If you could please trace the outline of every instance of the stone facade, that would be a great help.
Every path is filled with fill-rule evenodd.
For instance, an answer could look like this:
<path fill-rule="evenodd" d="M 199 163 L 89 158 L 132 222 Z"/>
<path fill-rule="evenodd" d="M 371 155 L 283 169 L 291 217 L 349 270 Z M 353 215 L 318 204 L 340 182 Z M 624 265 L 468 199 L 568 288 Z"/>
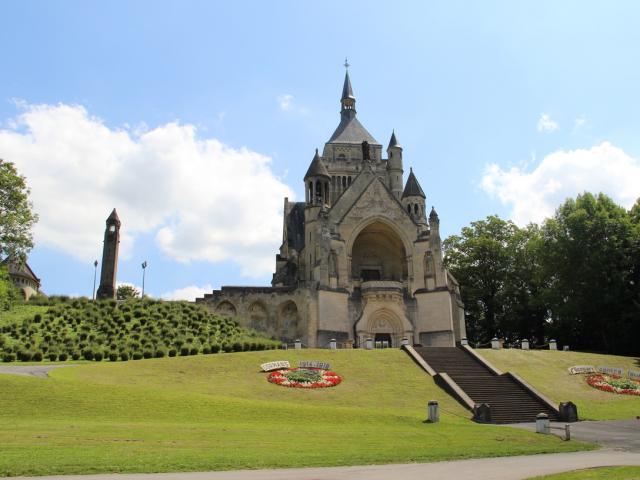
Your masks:
<path fill-rule="evenodd" d="M 116 282 L 120 236 L 120 230 L 121 224 L 115 208 L 106 220 L 106 226 L 104 236 L 100 281 L 99 287 L 97 291 L 97 299 L 116 299 Z"/>
<path fill-rule="evenodd" d="M 404 185 L 403 150 L 393 132 L 384 158 L 381 146 L 356 119 L 355 100 L 347 71 L 343 88 L 340 124 L 320 154 L 317 150 L 305 177 L 305 202 L 284 202 L 283 241 L 276 259 L 276 268 L 271 287 L 224 287 L 196 300 L 218 313 L 236 318 L 242 325 L 254 328 L 287 343 L 299 338 L 308 346 L 325 347 L 333 337 L 340 343 L 350 342 L 361 347 L 367 338 L 389 342 L 397 347 L 405 336 L 412 343 L 428 346 L 452 346 L 466 336 L 463 309 L 457 283 L 443 266 L 438 214 L 432 208 L 427 219 L 424 194 L 412 170 Z"/>
<path fill-rule="evenodd" d="M 22 262 L 15 260 L 11 257 L 9 257 L 2 262 L 7 266 L 9 277 L 14 285 L 21 291 L 23 296 L 27 302 L 32 296 L 40 293 L 41 281 L 35 274 L 26 261 Z"/>

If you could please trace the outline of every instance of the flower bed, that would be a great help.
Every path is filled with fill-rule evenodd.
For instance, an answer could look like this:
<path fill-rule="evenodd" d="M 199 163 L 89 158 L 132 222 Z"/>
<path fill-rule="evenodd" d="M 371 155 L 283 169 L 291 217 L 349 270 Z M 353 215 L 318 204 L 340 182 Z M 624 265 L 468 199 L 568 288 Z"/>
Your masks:
<path fill-rule="evenodd" d="M 295 388 L 324 388 L 337 386 L 343 379 L 333 371 L 311 368 L 291 368 L 278 370 L 273 372 L 268 375 L 267 380 L 272 383 L 286 387 Z"/>
<path fill-rule="evenodd" d="M 604 391 L 619 394 L 635 395 L 640 396 L 640 381 L 620 377 L 615 375 L 599 374 L 588 375 L 585 381 L 592 387 Z"/>

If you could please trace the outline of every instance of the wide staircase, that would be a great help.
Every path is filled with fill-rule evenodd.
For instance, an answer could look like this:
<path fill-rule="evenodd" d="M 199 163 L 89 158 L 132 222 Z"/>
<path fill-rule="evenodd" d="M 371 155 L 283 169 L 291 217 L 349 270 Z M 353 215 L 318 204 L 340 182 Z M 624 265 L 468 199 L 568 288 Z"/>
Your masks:
<path fill-rule="evenodd" d="M 491 423 L 509 423 L 532 422 L 539 413 L 546 413 L 553 422 L 558 420 L 557 412 L 553 410 L 535 396 L 527 389 L 507 374 L 498 375 L 483 364 L 462 348 L 414 347 L 415 351 L 438 373 L 445 373 L 477 404 L 489 404 L 491 413 Z"/>

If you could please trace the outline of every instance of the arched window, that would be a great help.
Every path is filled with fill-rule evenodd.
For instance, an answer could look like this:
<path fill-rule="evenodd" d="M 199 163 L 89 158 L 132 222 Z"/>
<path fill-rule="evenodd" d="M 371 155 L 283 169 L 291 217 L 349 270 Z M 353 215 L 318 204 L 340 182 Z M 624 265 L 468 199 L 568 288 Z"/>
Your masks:
<path fill-rule="evenodd" d="M 348 178 L 348 183 L 349 187 L 351 184 L 352 178 L 350 175 Z"/>
<path fill-rule="evenodd" d="M 410 213 L 411 213 L 411 204 L 407 204 L 407 212 Z"/>
<path fill-rule="evenodd" d="M 414 213 L 417 215 L 419 211 L 419 208 L 417 204 L 415 204 L 414 207 Z"/>

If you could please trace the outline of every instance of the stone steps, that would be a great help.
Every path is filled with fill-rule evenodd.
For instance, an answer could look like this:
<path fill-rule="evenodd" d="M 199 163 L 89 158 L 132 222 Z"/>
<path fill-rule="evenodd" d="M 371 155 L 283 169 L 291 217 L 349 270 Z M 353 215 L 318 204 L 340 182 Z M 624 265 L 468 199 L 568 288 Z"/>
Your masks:
<path fill-rule="evenodd" d="M 517 382 L 507 374 L 497 375 L 476 359 L 462 348 L 432 347 L 415 347 L 416 352 L 438 373 L 447 373 L 476 404 L 487 403 L 491 408 L 491 423 L 515 423 L 535 421 L 535 417 L 540 413 L 546 413 L 553 422 L 558 420 L 557 413 L 536 397 L 527 389 Z"/>

